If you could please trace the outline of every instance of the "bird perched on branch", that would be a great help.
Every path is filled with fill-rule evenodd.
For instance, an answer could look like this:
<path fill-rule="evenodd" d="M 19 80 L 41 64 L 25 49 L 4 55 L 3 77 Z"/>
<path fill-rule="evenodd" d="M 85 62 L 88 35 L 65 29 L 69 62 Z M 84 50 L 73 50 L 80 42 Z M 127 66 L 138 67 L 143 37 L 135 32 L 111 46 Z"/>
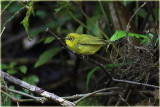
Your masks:
<path fill-rule="evenodd" d="M 86 55 L 91 55 L 97 52 L 100 48 L 109 43 L 108 41 L 100 38 L 85 34 L 83 34 L 71 33 L 67 35 L 65 39 L 66 45 L 73 51 L 79 54 Z"/>

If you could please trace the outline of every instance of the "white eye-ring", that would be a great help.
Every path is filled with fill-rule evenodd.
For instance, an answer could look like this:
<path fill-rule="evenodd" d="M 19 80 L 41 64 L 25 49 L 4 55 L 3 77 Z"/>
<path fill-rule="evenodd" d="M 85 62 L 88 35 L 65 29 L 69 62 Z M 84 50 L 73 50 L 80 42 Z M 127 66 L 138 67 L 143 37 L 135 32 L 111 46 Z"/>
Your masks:
<path fill-rule="evenodd" d="M 73 41 L 73 38 L 69 38 L 70 41 Z"/>

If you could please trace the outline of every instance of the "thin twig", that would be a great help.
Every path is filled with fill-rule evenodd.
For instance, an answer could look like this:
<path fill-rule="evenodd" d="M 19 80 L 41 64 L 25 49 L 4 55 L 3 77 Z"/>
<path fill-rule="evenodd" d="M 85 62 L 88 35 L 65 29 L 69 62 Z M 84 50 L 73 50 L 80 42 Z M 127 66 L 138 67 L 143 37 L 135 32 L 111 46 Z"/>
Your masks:
<path fill-rule="evenodd" d="M 134 13 L 129 20 L 127 25 L 126 28 L 126 37 L 128 37 L 129 30 L 131 26 L 130 25 L 130 24 L 134 17 L 139 11 L 139 10 L 147 4 L 147 2 L 144 2 Z"/>
<path fill-rule="evenodd" d="M 0 14 L 1 16 L 3 12 L 11 5 L 13 1 L 14 1 L 16 0 L 12 0 L 3 8 L 5 9 L 1 10 Z"/>
<path fill-rule="evenodd" d="M 67 11 L 72 18 L 81 25 L 91 33 L 94 34 L 84 23 L 75 17 L 72 13 L 73 12 L 69 12 L 71 11 L 67 8 L 66 7 Z"/>
<path fill-rule="evenodd" d="M 152 85 L 143 83 L 141 83 L 133 81 L 124 80 L 114 79 L 115 78 L 111 79 L 115 82 L 127 83 L 137 85 L 148 87 L 155 88 L 160 88 L 159 86 Z"/>
<path fill-rule="evenodd" d="M 106 70 L 103 64 L 102 64 L 95 60 L 91 58 L 87 58 L 89 59 L 85 59 L 95 64 L 96 65 L 98 65 L 105 73 L 109 79 L 110 80 L 112 80 L 113 77 L 112 77 L 111 73 Z"/>
<path fill-rule="evenodd" d="M 35 99 L 18 99 L 13 97 L 4 91 L 2 90 L 0 90 L 1 92 L 10 98 L 12 98 L 10 99 L 14 102 L 18 102 L 16 103 L 21 102 L 26 102 L 35 101 Z M 19 105 L 19 104 L 18 103 L 18 105 Z"/>
<path fill-rule="evenodd" d="M 109 92 L 99 92 L 92 95 L 94 96 L 112 96 L 117 95 L 121 92 L 119 91 L 113 91 Z M 67 100 L 75 100 L 81 98 L 90 94 L 91 93 L 87 93 L 85 94 L 78 94 L 70 96 L 65 97 L 61 97 Z"/>
<path fill-rule="evenodd" d="M 108 41 L 109 39 L 109 38 L 100 28 L 96 26 L 94 22 L 91 21 L 91 20 L 85 13 L 82 9 L 80 9 L 81 13 L 87 18 L 85 19 L 89 19 L 87 20 L 100 32 Z"/>
<path fill-rule="evenodd" d="M 38 102 L 44 103 L 47 99 L 44 97 L 36 97 L 23 92 L 11 89 L 8 88 L 3 86 L 2 84 L 2 88 L 3 88 L 8 91 L 18 94 L 29 97 L 30 99 L 31 97 L 33 101 L 34 98 L 34 102 L 36 100 Z"/>
<path fill-rule="evenodd" d="M 2 90 L 0 90 L 1 92 L 13 100 L 16 101 L 17 99 L 11 96 L 11 95 L 6 92 Z"/>
<path fill-rule="evenodd" d="M 114 87 L 112 88 L 106 88 L 98 90 L 88 94 L 85 96 L 81 98 L 74 102 L 76 104 L 83 100 L 84 99 L 97 93 L 106 91 L 110 90 L 121 89 L 118 87 Z"/>
<path fill-rule="evenodd" d="M 0 39 L 2 35 L 6 27 L 3 27 L 3 28 L 0 34 Z"/>
<path fill-rule="evenodd" d="M 24 6 L 22 7 L 17 11 L 14 13 L 14 15 L 9 18 L 3 25 L 4 28 L 8 22 L 9 22 L 18 14 L 26 7 Z"/>
<path fill-rule="evenodd" d="M 106 13 L 102 3 L 102 1 L 98 0 L 100 6 L 101 12 L 102 10 L 103 16 L 104 16 L 106 21 L 108 25 L 107 27 L 109 34 L 111 31 L 111 29 L 109 25 L 109 20 Z"/>
<path fill-rule="evenodd" d="M 127 106 L 131 107 L 130 106 L 126 100 L 120 95 L 118 96 L 122 99 L 120 100 L 124 102 L 128 105 Z"/>

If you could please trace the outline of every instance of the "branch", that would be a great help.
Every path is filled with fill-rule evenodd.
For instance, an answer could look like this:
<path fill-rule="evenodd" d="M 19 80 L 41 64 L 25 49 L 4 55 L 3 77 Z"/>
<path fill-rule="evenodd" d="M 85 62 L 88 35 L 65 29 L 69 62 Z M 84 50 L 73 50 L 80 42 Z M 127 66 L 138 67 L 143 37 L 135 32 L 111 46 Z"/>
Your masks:
<path fill-rule="evenodd" d="M 11 99 L 15 99 L 14 101 L 23 102 L 32 101 L 36 101 L 42 103 L 47 102 L 45 101 L 50 101 L 44 97 L 36 97 L 23 92 L 11 89 L 8 88 L 2 85 L 2 89 L 7 90 L 7 91 L 22 95 L 33 99 L 17 99 L 13 98 L 11 95 L 11 97 L 9 96 Z M 122 89 L 118 87 L 111 87 L 113 88 L 108 88 L 108 90 L 106 90 L 111 92 L 99 92 L 94 94 L 93 96 L 110 96 L 117 95 L 121 92 L 120 91 L 118 91 Z M 70 96 L 65 97 L 61 97 L 67 100 L 75 100 L 81 98 L 85 96 L 87 96 L 92 93 L 88 93 L 84 94 L 78 94 Z"/>
<path fill-rule="evenodd" d="M 17 102 L 18 99 L 15 98 L 6 92 L 2 90 L 0 90 L 1 92 L 2 93 L 6 95 L 7 96 L 12 99 L 12 100 Z"/>
<path fill-rule="evenodd" d="M 8 97 L 14 102 L 18 102 L 16 103 L 21 102 L 26 102 L 35 101 L 35 99 L 18 99 L 13 97 L 4 91 L 2 90 L 0 90 L 1 92 L 2 93 L 6 95 Z"/>
<path fill-rule="evenodd" d="M 99 92 L 92 95 L 94 96 L 110 96 L 117 95 L 121 92 L 117 91 L 113 91 L 109 92 Z M 70 96 L 64 97 L 63 98 L 67 100 L 75 100 L 81 98 L 85 96 L 87 96 L 91 93 L 87 93 L 85 94 L 78 94 Z"/>
<path fill-rule="evenodd" d="M 147 2 L 144 2 L 134 13 L 129 20 L 128 23 L 126 27 L 126 36 L 128 37 L 129 30 L 131 26 L 130 25 L 130 24 L 134 17 L 139 11 L 139 10 L 147 4 Z"/>
<path fill-rule="evenodd" d="M 36 101 L 42 103 L 44 103 L 47 99 L 44 97 L 36 97 L 23 92 L 11 89 L 8 88 L 2 85 L 2 89 L 6 90 L 10 92 L 11 92 L 22 95 L 33 99 L 28 99 L 27 101 Z M 26 101 L 26 100 L 27 99 L 22 99 L 19 101 L 23 101 L 21 100 Z"/>
<path fill-rule="evenodd" d="M 130 106 L 128 102 L 120 95 L 119 96 L 120 99 L 117 104 L 116 106 L 118 106 L 120 100 L 122 101 L 125 103 L 126 103 L 127 106 Z"/>
<path fill-rule="evenodd" d="M 148 87 L 155 88 L 160 88 L 159 86 L 152 85 L 143 83 L 141 83 L 133 81 L 124 80 L 114 79 L 115 78 L 111 79 L 115 82 L 127 83 L 137 85 Z"/>
<path fill-rule="evenodd" d="M 76 104 L 84 99 L 97 93 L 106 91 L 113 90 L 122 89 L 118 87 L 113 87 L 111 88 L 106 88 L 94 91 L 95 92 L 90 93 L 85 96 L 74 102 Z"/>
<path fill-rule="evenodd" d="M 3 27 L 2 31 L 0 33 L 0 39 L 2 35 L 6 27 Z"/>
<path fill-rule="evenodd" d="M 21 81 L 21 80 L 14 77 L 10 75 L 9 74 L 2 71 L 1 72 L 1 76 L 5 78 L 4 79 L 8 80 L 8 81 L 13 83 L 17 85 L 27 89 L 35 93 L 37 93 L 37 94 L 52 100 L 53 101 L 65 106 L 75 106 L 75 104 L 62 98 L 58 96 L 53 93 L 48 92 L 36 86 L 34 86 L 30 84 L 26 83 L 28 82 Z"/>

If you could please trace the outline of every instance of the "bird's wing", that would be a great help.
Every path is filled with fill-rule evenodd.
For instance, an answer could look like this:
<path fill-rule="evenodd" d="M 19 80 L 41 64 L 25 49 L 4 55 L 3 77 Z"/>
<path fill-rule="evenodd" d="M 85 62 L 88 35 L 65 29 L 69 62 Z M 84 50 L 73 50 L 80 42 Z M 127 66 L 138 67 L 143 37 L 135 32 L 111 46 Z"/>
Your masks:
<path fill-rule="evenodd" d="M 106 41 L 100 38 L 91 36 L 89 35 L 85 35 L 87 36 L 83 37 L 79 40 L 79 44 L 84 45 L 105 45 L 106 43 Z M 83 35 L 84 35 L 84 34 L 83 33 Z"/>

